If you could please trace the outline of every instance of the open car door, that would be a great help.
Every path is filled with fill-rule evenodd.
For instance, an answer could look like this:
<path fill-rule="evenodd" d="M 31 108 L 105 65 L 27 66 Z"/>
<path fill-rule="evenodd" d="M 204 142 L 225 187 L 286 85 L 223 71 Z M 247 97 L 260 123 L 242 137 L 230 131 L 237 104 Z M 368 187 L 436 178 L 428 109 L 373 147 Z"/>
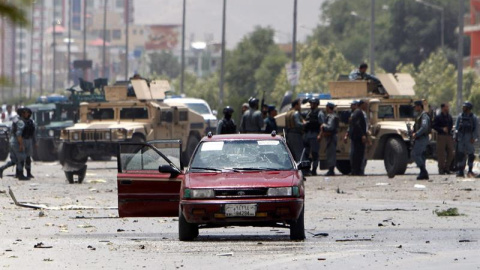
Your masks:
<path fill-rule="evenodd" d="M 117 183 L 118 191 L 118 205 L 119 217 L 171 217 L 178 216 L 179 195 L 181 182 L 184 177 L 182 164 L 180 162 L 181 150 L 181 144 L 180 140 L 159 140 L 146 143 L 120 143 L 117 159 L 118 165 Z M 162 166 L 171 169 L 172 173 L 159 173 L 159 167 Z"/>

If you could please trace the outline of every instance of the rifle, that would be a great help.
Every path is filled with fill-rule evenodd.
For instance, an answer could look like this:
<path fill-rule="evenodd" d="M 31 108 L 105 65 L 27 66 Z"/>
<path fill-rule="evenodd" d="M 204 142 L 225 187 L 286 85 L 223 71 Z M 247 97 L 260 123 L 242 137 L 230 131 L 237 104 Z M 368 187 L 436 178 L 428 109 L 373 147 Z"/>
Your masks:
<path fill-rule="evenodd" d="M 410 143 L 408 148 L 409 152 L 410 154 L 412 150 L 414 145 L 413 131 L 411 127 L 411 124 L 410 123 L 406 123 L 407 131 L 407 135 Z"/>

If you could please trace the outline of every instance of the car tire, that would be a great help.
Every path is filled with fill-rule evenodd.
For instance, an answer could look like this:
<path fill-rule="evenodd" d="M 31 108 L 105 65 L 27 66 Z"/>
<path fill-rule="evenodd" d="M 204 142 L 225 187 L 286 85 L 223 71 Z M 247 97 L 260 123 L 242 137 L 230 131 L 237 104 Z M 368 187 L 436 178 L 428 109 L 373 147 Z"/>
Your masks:
<path fill-rule="evenodd" d="M 190 135 L 187 142 L 185 150 L 182 156 L 183 158 L 182 162 L 184 166 L 187 166 L 189 163 L 190 159 L 200 140 L 194 135 Z"/>
<path fill-rule="evenodd" d="M 408 163 L 408 153 L 406 144 L 400 139 L 395 137 L 393 138 L 389 138 L 386 143 L 385 147 L 384 160 L 384 164 L 388 177 L 392 178 L 396 175 L 400 175 L 405 173 Z"/>
<path fill-rule="evenodd" d="M 351 173 L 351 165 L 349 160 L 337 160 L 336 164 L 336 168 L 344 175 L 347 175 Z"/>
<path fill-rule="evenodd" d="M 291 222 L 290 225 L 290 239 L 293 240 L 304 240 L 305 238 L 304 218 L 304 208 L 302 208 L 301 212 L 297 220 Z"/>
<path fill-rule="evenodd" d="M 199 234 L 199 229 L 197 224 L 188 223 L 183 214 L 180 208 L 179 211 L 179 220 L 178 224 L 179 232 L 179 240 L 182 241 L 191 241 L 195 239 Z"/>

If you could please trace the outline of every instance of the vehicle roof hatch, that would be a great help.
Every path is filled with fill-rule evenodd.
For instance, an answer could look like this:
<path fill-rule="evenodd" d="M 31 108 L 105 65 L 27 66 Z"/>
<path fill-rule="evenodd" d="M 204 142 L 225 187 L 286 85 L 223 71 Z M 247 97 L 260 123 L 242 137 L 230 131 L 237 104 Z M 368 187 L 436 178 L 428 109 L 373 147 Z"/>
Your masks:
<path fill-rule="evenodd" d="M 414 88 L 415 82 L 411 75 L 406 73 L 400 73 L 394 74 L 388 73 L 386 74 L 378 74 L 376 75 L 381 82 L 383 86 L 387 92 L 389 96 L 414 96 L 415 94 Z"/>

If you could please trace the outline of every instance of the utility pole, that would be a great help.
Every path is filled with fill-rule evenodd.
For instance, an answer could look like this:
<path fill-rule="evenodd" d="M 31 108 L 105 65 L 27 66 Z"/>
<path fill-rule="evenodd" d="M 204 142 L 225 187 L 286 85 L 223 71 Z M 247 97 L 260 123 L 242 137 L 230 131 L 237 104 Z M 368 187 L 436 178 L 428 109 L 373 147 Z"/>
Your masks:
<path fill-rule="evenodd" d="M 184 92 L 184 83 L 185 63 L 185 34 L 186 14 L 186 0 L 183 0 L 183 6 L 182 25 L 182 36 L 181 55 L 181 72 L 180 91 L 182 95 Z"/>
<path fill-rule="evenodd" d="M 219 104 L 221 109 L 223 107 L 224 91 L 224 84 L 225 64 L 225 55 L 226 35 L 226 0 L 223 0 L 223 7 L 222 28 L 222 37 L 221 58 L 221 66 L 220 83 Z"/>
<path fill-rule="evenodd" d="M 52 77 L 52 93 L 54 93 L 56 88 L 56 25 L 57 23 L 55 19 L 54 20 L 52 25 L 53 27 L 52 36 L 53 44 L 52 42 L 53 58 Z"/>
<path fill-rule="evenodd" d="M 32 3 L 31 12 L 31 25 L 30 44 L 30 55 L 29 74 L 29 91 L 28 98 L 31 98 L 32 94 L 33 82 L 33 54 L 34 50 L 33 49 L 34 45 L 33 40 L 34 42 L 34 32 L 35 34 L 34 27 L 34 18 L 35 6 L 35 2 Z"/>
<path fill-rule="evenodd" d="M 298 75 L 298 72 L 296 64 L 296 55 L 297 35 L 297 0 L 294 0 L 294 4 L 293 21 L 293 31 L 292 50 L 292 66 L 296 71 Z M 294 84 L 292 84 L 292 91 L 294 94 L 296 85 Z"/>
<path fill-rule="evenodd" d="M 125 52 L 125 79 L 127 82 L 129 78 L 128 73 L 129 75 L 129 58 L 128 60 L 129 54 L 129 25 L 130 21 L 129 14 L 129 1 L 131 0 L 126 0 L 125 3 L 125 11 L 126 29 L 126 33 Z"/>
<path fill-rule="evenodd" d="M 5 27 L 6 29 L 5 22 L 6 22 L 4 18 L 5 17 L 1 17 L 1 26 L 2 26 L 0 30 L 1 32 L 1 41 L 0 39 L 1 45 L 1 78 L 5 78 Z M 5 99 L 5 92 L 4 94 L 5 89 L 4 87 L 4 83 L 0 83 L 1 89 L 1 100 L 4 101 Z"/>
<path fill-rule="evenodd" d="M 106 31 L 107 19 L 107 8 L 108 0 L 104 0 L 104 12 L 103 31 L 103 39 L 102 58 L 102 77 L 106 78 L 105 77 L 106 65 L 106 37 L 107 29 Z"/>
<path fill-rule="evenodd" d="M 67 53 L 67 61 L 68 75 L 67 82 L 70 82 L 71 78 L 71 38 L 72 14 L 72 0 L 69 0 L 68 7 L 69 8 L 68 13 L 68 34 Z"/>
<path fill-rule="evenodd" d="M 22 97 L 23 91 L 23 77 L 22 73 L 23 63 L 23 46 L 24 40 L 23 31 L 23 27 L 19 27 L 18 29 L 19 35 L 19 45 L 18 43 L 19 51 L 19 88 L 20 98 L 24 98 Z"/>
<path fill-rule="evenodd" d="M 83 60 L 86 61 L 87 59 L 86 43 L 87 35 L 87 0 L 84 0 L 83 19 Z M 84 64 L 83 69 L 82 76 L 85 81 L 87 78 L 86 74 L 87 70 L 85 66 L 85 61 Z"/>
<path fill-rule="evenodd" d="M 458 23 L 459 27 L 458 36 L 457 61 L 457 110 L 461 111 L 463 100 L 462 92 L 463 90 L 463 43 L 464 37 L 463 39 L 464 31 L 464 12 L 465 14 L 464 0 L 459 0 L 459 6 Z"/>
<path fill-rule="evenodd" d="M 375 34 L 374 36 L 375 28 L 375 0 L 371 0 L 371 10 L 370 29 L 370 72 L 375 75 Z"/>
<path fill-rule="evenodd" d="M 40 1 L 41 5 L 41 9 L 40 11 L 41 15 L 40 22 L 40 65 L 39 63 L 40 80 L 39 84 L 40 90 L 40 95 L 43 95 L 43 59 L 44 39 L 44 8 L 45 6 L 44 1 Z"/>

